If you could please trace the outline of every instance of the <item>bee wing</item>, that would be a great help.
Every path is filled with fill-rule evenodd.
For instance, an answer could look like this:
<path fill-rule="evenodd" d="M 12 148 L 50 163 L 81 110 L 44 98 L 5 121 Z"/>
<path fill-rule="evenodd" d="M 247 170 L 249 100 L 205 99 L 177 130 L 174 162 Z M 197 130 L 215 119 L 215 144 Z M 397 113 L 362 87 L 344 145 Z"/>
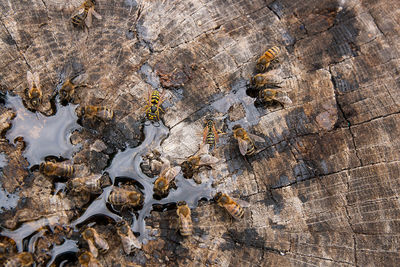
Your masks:
<path fill-rule="evenodd" d="M 102 237 L 98 234 L 97 233 L 94 235 L 94 239 L 97 245 L 103 249 L 106 250 L 110 249 L 109 248 L 108 242 Z"/>
<path fill-rule="evenodd" d="M 244 200 L 236 198 L 231 197 L 231 199 L 241 206 L 242 207 L 246 207 L 244 208 L 250 207 L 251 204 L 248 202 Z"/>
<path fill-rule="evenodd" d="M 27 79 L 28 83 L 30 86 L 31 88 L 34 84 L 34 77 L 32 73 L 28 70 L 27 73 Z"/>
<path fill-rule="evenodd" d="M 88 74 L 81 74 L 77 76 L 72 79 L 72 82 L 75 84 L 79 84 L 86 80 L 88 78 L 87 75 Z"/>
<path fill-rule="evenodd" d="M 203 146 L 202 144 L 199 150 L 194 156 L 197 156 L 203 154 L 208 154 L 209 150 L 209 144 L 204 144 Z"/>
<path fill-rule="evenodd" d="M 242 155 L 246 155 L 248 147 L 248 143 L 247 141 L 240 138 L 236 139 L 238 140 L 239 148 L 240 152 Z"/>
<path fill-rule="evenodd" d="M 170 167 L 170 163 L 167 159 L 163 158 L 161 158 L 161 159 L 163 163 L 161 167 L 160 177 L 161 176 L 162 176 L 166 174 Z"/>
<path fill-rule="evenodd" d="M 92 25 L 92 10 L 94 9 L 90 8 L 87 15 L 85 22 L 88 28 L 90 28 Z"/>
<path fill-rule="evenodd" d="M 91 239 L 89 239 L 87 240 L 89 248 L 89 249 L 92 254 L 96 259 L 98 255 L 98 250 Z"/>
<path fill-rule="evenodd" d="M 102 16 L 94 10 L 94 7 L 92 10 L 92 14 L 97 18 L 95 19 L 100 19 L 98 20 L 102 19 Z"/>
<path fill-rule="evenodd" d="M 33 73 L 34 80 L 37 87 L 40 87 L 40 79 L 39 74 L 35 72 L 36 73 Z"/>
<path fill-rule="evenodd" d="M 288 97 L 287 93 L 283 92 L 279 92 L 281 93 L 278 93 L 276 97 L 274 98 L 278 101 L 284 104 L 291 104 L 292 102 L 290 98 Z"/>
<path fill-rule="evenodd" d="M 248 133 L 248 135 L 253 141 L 258 142 L 265 142 L 265 139 L 259 136 L 252 134 Z"/>
<path fill-rule="evenodd" d="M 177 175 L 180 172 L 181 168 L 180 166 L 176 166 L 172 168 L 170 168 L 167 172 L 165 178 L 166 176 L 166 178 L 169 182 L 173 180 Z"/>
<path fill-rule="evenodd" d="M 219 159 L 209 154 L 205 154 L 200 157 L 199 165 L 211 165 L 215 164 L 219 162 Z"/>

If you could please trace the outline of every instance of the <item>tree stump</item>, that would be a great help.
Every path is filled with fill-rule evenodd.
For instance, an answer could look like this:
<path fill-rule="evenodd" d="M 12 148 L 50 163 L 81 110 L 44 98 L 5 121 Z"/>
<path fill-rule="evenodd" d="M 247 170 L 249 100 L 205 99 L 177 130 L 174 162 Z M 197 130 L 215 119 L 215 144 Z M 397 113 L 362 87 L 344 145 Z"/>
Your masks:
<path fill-rule="evenodd" d="M 198 150 L 206 116 L 214 116 L 219 128 L 227 133 L 212 153 L 222 161 L 210 174 L 217 190 L 250 202 L 242 221 L 232 220 L 226 212 L 211 201 L 202 201 L 192 211 L 194 231 L 190 238 L 179 237 L 176 210 L 153 211 L 146 221 L 147 227 L 158 234 L 140 249 L 126 257 L 113 226 L 105 224 L 99 226 L 110 242 L 110 251 L 98 260 L 105 266 L 133 265 L 159 266 L 395 266 L 399 261 L 400 219 L 399 194 L 400 127 L 396 127 L 399 118 L 400 82 L 399 66 L 400 36 L 398 1 L 327 0 L 313 1 L 282 0 L 268 1 L 173 1 L 97 0 L 95 9 L 103 19 L 93 19 L 93 25 L 87 30 L 74 28 L 69 18 L 82 2 L 54 0 L 10 1 L 0 0 L 0 52 L 0 87 L 2 93 L 11 92 L 26 101 L 27 70 L 38 72 L 43 92 L 43 101 L 40 112 L 46 115 L 54 114 L 52 100 L 66 78 L 66 69 L 85 74 L 88 87 L 77 88 L 71 102 L 80 106 L 97 105 L 109 107 L 115 111 L 115 122 L 112 127 L 103 124 L 95 135 L 85 128 L 72 134 L 71 141 L 82 146 L 73 158 L 74 163 L 95 173 L 104 170 L 117 152 L 138 145 L 142 137 L 141 120 L 149 91 L 159 89 L 168 92 L 163 119 L 170 132 L 160 147 L 166 157 L 176 160 L 188 157 Z M 16 229 L 22 223 L 58 215 L 60 223 L 68 224 L 87 208 L 86 202 L 78 203 L 63 194 L 55 194 L 54 182 L 28 166 L 21 148 L 6 139 L 2 139 L 0 158 L 2 188 L 19 196 L 18 204 L 1 212 L 1 226 L 5 229 Z M 255 74 L 256 61 L 266 50 L 275 45 L 281 46 L 282 54 L 268 69 L 280 69 L 283 85 L 293 103 L 285 106 L 254 106 L 255 98 L 246 94 L 249 78 Z M 240 124 L 250 132 L 263 137 L 267 142 L 257 144 L 257 154 L 244 158 L 230 132 L 235 124 Z M 2 100 L 2 124 L 13 122 Z M 2 138 L 6 136 L 8 125 L 2 127 Z M 74 266 L 78 261 L 71 260 L 66 266 Z"/>

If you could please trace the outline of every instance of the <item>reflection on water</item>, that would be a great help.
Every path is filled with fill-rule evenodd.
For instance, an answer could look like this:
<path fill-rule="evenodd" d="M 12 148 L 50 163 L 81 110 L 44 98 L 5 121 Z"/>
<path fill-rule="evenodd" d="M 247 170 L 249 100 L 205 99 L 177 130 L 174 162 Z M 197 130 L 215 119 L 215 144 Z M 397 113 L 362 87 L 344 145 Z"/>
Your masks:
<path fill-rule="evenodd" d="M 76 105 L 63 106 L 58 103 L 56 104 L 57 110 L 56 114 L 48 117 L 38 112 L 34 113 L 25 108 L 20 97 L 7 95 L 6 106 L 15 110 L 17 115 L 12 121 L 12 128 L 7 131 L 6 137 L 11 144 L 18 137 L 23 137 L 27 145 L 25 149 L 24 154 L 31 166 L 38 164 L 47 156 L 52 156 L 70 158 L 75 150 L 78 148 L 73 146 L 70 141 L 70 136 L 73 131 L 80 128 L 77 122 L 77 117 L 75 113 Z"/>
<path fill-rule="evenodd" d="M 10 210 L 16 207 L 18 203 L 19 197 L 18 192 L 12 194 L 8 193 L 5 189 L 3 189 L 1 182 L 0 184 L 0 213 L 1 213 L 5 210 Z M 1 177 L 1 172 L 0 175 Z"/>

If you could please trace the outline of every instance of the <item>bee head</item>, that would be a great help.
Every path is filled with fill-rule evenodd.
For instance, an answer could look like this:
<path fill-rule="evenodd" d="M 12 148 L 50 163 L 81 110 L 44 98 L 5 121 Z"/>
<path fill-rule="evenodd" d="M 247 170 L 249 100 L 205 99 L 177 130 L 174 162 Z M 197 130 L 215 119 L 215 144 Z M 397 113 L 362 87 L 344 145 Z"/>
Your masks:
<path fill-rule="evenodd" d="M 127 234 L 129 230 L 128 226 L 129 227 L 125 221 L 123 221 L 123 222 L 120 226 L 119 224 L 119 229 L 121 233 L 126 234 Z"/>
<path fill-rule="evenodd" d="M 140 194 L 139 194 L 135 192 L 131 192 L 128 196 L 128 197 L 131 202 L 136 202 L 140 200 L 141 198 Z"/>
<path fill-rule="evenodd" d="M 91 259 L 91 254 L 90 256 L 89 252 L 86 252 L 82 253 L 79 257 L 79 261 L 81 264 L 85 264 L 89 263 Z"/>
<path fill-rule="evenodd" d="M 222 197 L 222 193 L 221 192 L 217 192 L 215 196 L 214 195 L 214 200 L 218 202 L 218 200 L 219 202 Z"/>
<path fill-rule="evenodd" d="M 93 231 L 89 228 L 87 228 L 83 233 L 86 237 L 87 238 L 93 238 L 94 236 L 94 235 Z"/>
<path fill-rule="evenodd" d="M 183 206 L 187 204 L 185 201 L 180 201 L 176 203 L 178 204 L 177 205 L 178 207 Z"/>

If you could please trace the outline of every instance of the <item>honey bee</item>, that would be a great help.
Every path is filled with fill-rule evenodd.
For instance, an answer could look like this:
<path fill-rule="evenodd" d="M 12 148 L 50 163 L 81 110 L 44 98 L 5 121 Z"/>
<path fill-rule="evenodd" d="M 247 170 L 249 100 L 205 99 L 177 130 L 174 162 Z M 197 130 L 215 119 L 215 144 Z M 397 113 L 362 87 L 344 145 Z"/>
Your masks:
<path fill-rule="evenodd" d="M 255 146 L 254 141 L 259 142 L 264 142 L 266 141 L 262 138 L 258 136 L 248 133 L 239 125 L 234 125 L 233 130 L 234 138 L 237 139 L 239 146 L 240 153 L 244 156 L 247 155 L 249 156 L 254 154 L 256 150 Z"/>
<path fill-rule="evenodd" d="M 209 119 L 206 121 L 206 125 L 203 131 L 203 144 L 209 144 L 210 146 L 210 148 L 214 146 L 218 143 L 219 138 L 218 133 L 215 127 L 215 123 L 213 119 Z"/>
<path fill-rule="evenodd" d="M 93 254 L 87 251 L 84 251 L 78 258 L 78 260 L 81 266 L 84 267 L 100 267 L 102 266 L 99 261 L 95 258 Z"/>
<path fill-rule="evenodd" d="M 292 102 L 287 93 L 281 90 L 275 89 L 264 89 L 259 92 L 259 99 L 264 102 L 267 103 L 271 103 L 275 101 L 278 102 L 283 105 L 287 104 L 291 104 Z"/>
<path fill-rule="evenodd" d="M 256 68 L 258 72 L 265 72 L 265 71 L 268 67 L 269 66 L 271 61 L 272 61 L 278 57 L 280 53 L 280 48 L 276 46 L 274 46 L 266 51 L 257 61 L 257 63 Z"/>
<path fill-rule="evenodd" d="M 62 162 L 58 162 L 46 161 L 47 162 L 42 162 L 39 167 L 40 172 L 48 176 L 73 177 L 74 173 L 75 173 L 75 169 L 73 165 L 70 165 Z"/>
<path fill-rule="evenodd" d="M 90 228 L 87 228 L 83 231 L 82 236 L 88 243 L 89 249 L 92 254 L 96 259 L 98 255 L 98 251 L 103 254 L 104 254 L 109 250 L 109 246 L 106 240 L 99 234 L 97 232 L 94 228 L 88 227 Z"/>
<path fill-rule="evenodd" d="M 191 214 L 190 208 L 188 206 L 185 201 L 179 201 L 177 204 L 177 214 L 179 217 L 179 226 L 180 234 L 183 236 L 188 236 L 192 234 L 193 227 L 192 223 Z"/>
<path fill-rule="evenodd" d="M 279 74 L 280 71 L 276 70 L 272 70 L 267 73 L 262 73 L 258 74 L 251 78 L 251 85 L 256 88 L 261 88 L 265 86 L 270 86 L 279 87 L 280 83 L 281 85 L 283 81 Z"/>
<path fill-rule="evenodd" d="M 28 252 L 22 252 L 11 258 L 6 261 L 4 266 L 7 267 L 23 267 L 32 265 L 34 262 L 32 254 Z"/>
<path fill-rule="evenodd" d="M 27 80 L 30 87 L 28 91 L 28 95 L 29 101 L 33 108 L 37 109 L 41 103 L 42 101 L 42 92 L 40 84 L 40 78 L 37 72 L 32 74 L 30 71 L 27 71 Z"/>
<path fill-rule="evenodd" d="M 0 260 L 4 259 L 8 257 L 15 252 L 15 249 L 16 245 L 14 240 L 10 238 L 6 237 L 2 237 L 2 239 L 4 239 L 0 244 Z"/>
<path fill-rule="evenodd" d="M 161 105 L 165 100 L 164 98 L 163 100 L 164 94 L 164 90 L 160 96 L 160 94 L 158 90 L 154 90 L 150 95 L 150 91 L 149 90 L 148 99 L 148 104 L 144 107 L 146 115 L 146 117 L 149 121 L 156 122 L 160 120 L 160 112 L 165 113 L 163 109 L 162 110 Z"/>
<path fill-rule="evenodd" d="M 200 168 L 204 166 L 211 166 L 216 164 L 219 160 L 208 153 L 209 151 L 209 144 L 204 144 L 200 149 L 195 155 L 191 156 L 185 161 L 181 164 L 183 175 L 186 178 L 192 178 L 195 173 L 199 172 Z"/>
<path fill-rule="evenodd" d="M 168 191 L 170 183 L 177 175 L 180 172 L 181 168 L 180 166 L 176 166 L 172 168 L 170 167 L 170 163 L 167 159 L 163 159 L 164 163 L 162 166 L 161 172 L 159 176 L 156 180 L 154 184 L 154 191 L 157 195 L 162 196 L 166 195 Z"/>
<path fill-rule="evenodd" d="M 91 27 L 92 23 L 92 15 L 93 15 L 98 19 L 102 19 L 101 15 L 99 14 L 94 10 L 95 6 L 95 0 L 86 0 L 79 8 L 71 17 L 71 21 L 75 28 L 76 27 L 82 27 L 86 25 L 88 28 Z"/>
<path fill-rule="evenodd" d="M 96 193 L 101 193 L 102 189 L 101 188 L 101 177 L 103 177 L 99 174 L 95 174 L 85 177 L 81 177 L 75 178 L 67 182 L 72 191 L 77 192 L 85 191 L 86 192 L 93 193 L 98 194 Z"/>
<path fill-rule="evenodd" d="M 226 194 L 224 193 L 218 192 L 214 197 L 214 199 L 217 203 L 220 206 L 226 209 L 230 215 L 234 218 L 239 220 L 239 219 L 243 218 L 244 212 L 243 208 L 234 200 Z"/>
<path fill-rule="evenodd" d="M 71 100 L 76 88 L 82 87 L 86 87 L 87 85 L 81 83 L 85 77 L 85 75 L 78 75 L 76 76 L 67 78 L 63 83 L 61 88 L 60 91 L 60 99 L 63 101 L 69 101 Z"/>
<path fill-rule="evenodd" d="M 121 242 L 124 250 L 126 254 L 130 254 L 133 250 L 135 247 L 140 249 L 141 245 L 137 238 L 136 238 L 127 222 L 124 220 L 120 221 L 122 222 L 117 223 L 117 232 L 118 234 L 121 238 Z"/>
<path fill-rule="evenodd" d="M 112 205 L 119 206 L 131 206 L 135 207 L 141 205 L 143 201 L 143 197 L 141 193 L 136 190 L 128 190 L 124 188 L 116 187 L 114 187 L 112 192 L 110 194 L 108 200 Z"/>
<path fill-rule="evenodd" d="M 81 115 L 85 117 L 86 118 L 92 119 L 97 118 L 103 120 L 103 121 L 112 120 L 114 113 L 113 115 L 113 110 L 112 110 L 109 108 L 97 106 L 89 105 L 81 108 Z"/>

